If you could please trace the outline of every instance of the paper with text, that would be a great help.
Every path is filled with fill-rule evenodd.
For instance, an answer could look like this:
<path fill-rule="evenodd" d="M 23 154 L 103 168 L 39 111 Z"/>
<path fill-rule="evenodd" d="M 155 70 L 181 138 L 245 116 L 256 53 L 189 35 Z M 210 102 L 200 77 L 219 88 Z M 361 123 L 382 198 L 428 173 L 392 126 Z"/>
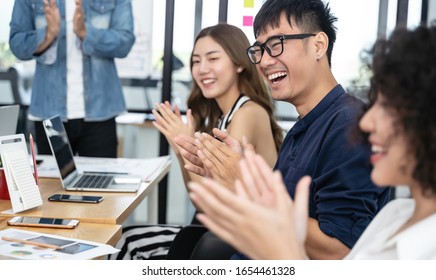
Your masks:
<path fill-rule="evenodd" d="M 42 200 L 38 186 L 37 186 L 29 163 L 28 156 L 26 152 L 22 150 L 6 152 L 3 154 L 7 168 L 7 172 L 10 172 L 9 177 L 13 179 L 7 183 L 12 185 L 9 188 L 19 193 L 20 198 L 18 202 L 23 206 L 16 207 L 13 200 L 13 208 L 16 213 L 15 209 L 19 210 L 18 212 L 25 210 L 33 208 L 42 205 Z"/>
<path fill-rule="evenodd" d="M 0 152 L 11 202 L 12 206 L 12 213 L 18 213 L 42 205 L 42 198 L 38 187 L 33 176 L 33 172 L 31 166 L 28 155 L 26 139 L 23 134 L 17 134 L 15 135 L 9 135 L 0 137 Z"/>

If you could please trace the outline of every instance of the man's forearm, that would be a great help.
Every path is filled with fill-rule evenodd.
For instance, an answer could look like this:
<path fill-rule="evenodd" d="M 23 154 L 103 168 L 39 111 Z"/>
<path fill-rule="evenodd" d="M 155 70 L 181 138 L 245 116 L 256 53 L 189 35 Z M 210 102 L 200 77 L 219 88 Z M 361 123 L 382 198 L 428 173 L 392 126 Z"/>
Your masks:
<path fill-rule="evenodd" d="M 307 254 L 310 259 L 342 259 L 349 253 L 350 249 L 338 239 L 329 236 L 322 232 L 319 226 L 318 221 L 312 218 L 309 218 L 308 223 L 308 229 L 306 241 L 305 246 Z"/>

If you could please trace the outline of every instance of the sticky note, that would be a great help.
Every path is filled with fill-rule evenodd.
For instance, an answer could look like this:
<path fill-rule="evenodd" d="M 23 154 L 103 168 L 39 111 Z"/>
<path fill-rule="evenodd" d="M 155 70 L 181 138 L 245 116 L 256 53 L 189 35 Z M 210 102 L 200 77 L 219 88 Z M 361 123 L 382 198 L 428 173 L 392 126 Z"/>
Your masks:
<path fill-rule="evenodd" d="M 253 16 L 243 16 L 243 26 L 252 26 L 253 24 Z"/>
<path fill-rule="evenodd" d="M 254 0 L 244 0 L 244 8 L 253 8 L 254 6 Z"/>

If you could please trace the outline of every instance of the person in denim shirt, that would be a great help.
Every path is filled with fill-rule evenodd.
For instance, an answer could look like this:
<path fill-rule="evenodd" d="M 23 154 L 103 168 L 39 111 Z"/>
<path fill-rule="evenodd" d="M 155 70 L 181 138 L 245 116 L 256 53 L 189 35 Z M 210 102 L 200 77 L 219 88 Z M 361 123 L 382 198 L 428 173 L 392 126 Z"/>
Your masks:
<path fill-rule="evenodd" d="M 32 96 L 29 111 L 29 119 L 34 120 L 39 154 L 51 154 L 42 125 L 42 120 L 59 114 L 64 122 L 74 153 L 83 156 L 116 157 L 117 143 L 115 117 L 126 111 L 121 82 L 113 59 L 127 56 L 134 43 L 132 6 L 130 0 L 78 0 L 74 1 L 56 0 L 15 0 L 10 27 L 9 44 L 14 55 L 21 60 L 36 60 L 36 69 L 32 87 Z"/>

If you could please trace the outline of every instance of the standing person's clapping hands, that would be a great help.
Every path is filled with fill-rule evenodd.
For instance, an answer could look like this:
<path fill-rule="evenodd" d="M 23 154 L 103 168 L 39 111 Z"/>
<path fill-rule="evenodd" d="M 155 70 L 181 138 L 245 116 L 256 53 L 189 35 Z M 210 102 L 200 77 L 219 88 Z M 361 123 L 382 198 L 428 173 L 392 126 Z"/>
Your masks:
<path fill-rule="evenodd" d="M 45 51 L 52 43 L 56 39 L 60 32 L 60 14 L 55 0 L 44 0 L 44 9 L 45 17 L 47 24 L 45 37 L 43 43 L 39 46 L 35 52 L 35 54 L 39 54 Z"/>
<path fill-rule="evenodd" d="M 73 24 L 73 30 L 76 35 L 81 39 L 83 40 L 86 36 L 86 35 L 85 14 L 83 9 L 83 5 L 82 0 L 76 0 L 76 8 L 74 13 Z"/>

